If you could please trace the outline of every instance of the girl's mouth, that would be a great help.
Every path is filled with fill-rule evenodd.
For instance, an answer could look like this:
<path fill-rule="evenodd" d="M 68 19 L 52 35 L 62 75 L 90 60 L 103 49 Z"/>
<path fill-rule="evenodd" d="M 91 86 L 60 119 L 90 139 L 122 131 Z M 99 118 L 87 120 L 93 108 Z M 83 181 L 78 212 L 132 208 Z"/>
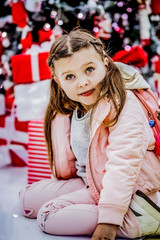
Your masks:
<path fill-rule="evenodd" d="M 91 96 L 94 90 L 93 88 L 92 90 L 90 90 L 80 94 L 80 95 L 85 97 L 90 96 Z"/>

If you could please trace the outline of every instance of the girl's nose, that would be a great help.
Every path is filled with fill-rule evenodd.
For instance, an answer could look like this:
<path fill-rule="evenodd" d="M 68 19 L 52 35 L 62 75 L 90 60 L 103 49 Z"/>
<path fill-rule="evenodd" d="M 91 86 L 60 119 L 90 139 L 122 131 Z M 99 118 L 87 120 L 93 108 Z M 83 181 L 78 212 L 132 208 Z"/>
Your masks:
<path fill-rule="evenodd" d="M 82 88 L 83 87 L 87 86 L 89 83 L 88 79 L 84 78 L 83 78 L 79 80 L 78 87 Z"/>

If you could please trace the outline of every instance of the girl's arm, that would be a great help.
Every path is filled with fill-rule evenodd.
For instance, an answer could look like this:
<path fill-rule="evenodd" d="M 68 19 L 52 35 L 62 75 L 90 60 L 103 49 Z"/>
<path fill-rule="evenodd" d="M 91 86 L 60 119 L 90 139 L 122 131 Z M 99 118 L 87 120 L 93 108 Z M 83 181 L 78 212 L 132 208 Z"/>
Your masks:
<path fill-rule="evenodd" d="M 104 223 L 117 225 L 122 227 L 124 216 L 128 210 L 131 199 L 135 185 L 141 169 L 141 164 L 145 157 L 147 149 L 154 143 L 153 133 L 149 126 L 148 121 L 136 97 L 131 91 L 127 91 L 127 99 L 123 109 L 117 123 L 112 127 L 111 126 L 108 141 L 109 144 L 106 150 L 108 160 L 105 166 L 106 171 L 102 180 L 103 188 L 100 194 L 100 198 L 98 206 L 99 208 L 99 214 L 98 223 Z"/>

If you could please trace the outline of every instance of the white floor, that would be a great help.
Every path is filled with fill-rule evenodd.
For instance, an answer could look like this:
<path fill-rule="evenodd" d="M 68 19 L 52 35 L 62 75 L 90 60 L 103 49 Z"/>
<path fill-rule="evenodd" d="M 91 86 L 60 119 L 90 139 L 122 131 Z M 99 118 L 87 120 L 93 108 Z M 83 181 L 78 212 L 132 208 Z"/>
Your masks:
<path fill-rule="evenodd" d="M 27 167 L 15 167 L 7 166 L 0 169 L 0 240 L 57 240 L 87 240 L 90 238 L 86 236 L 55 236 L 46 234 L 42 232 L 38 227 L 36 220 L 30 219 L 24 218 L 26 217 L 21 216 L 18 205 L 18 194 L 20 189 L 27 185 Z"/>
<path fill-rule="evenodd" d="M 20 189 L 24 187 L 27 183 L 27 171 L 26 167 L 13 167 L 9 166 L 0 169 L 0 240 L 52 240 L 80 240 L 87 240 L 90 238 L 85 236 L 84 237 L 70 236 L 66 237 L 62 236 L 55 236 L 46 234 L 42 232 L 38 227 L 36 220 L 30 219 L 24 218 L 26 217 L 21 216 L 18 205 L 18 193 Z"/>

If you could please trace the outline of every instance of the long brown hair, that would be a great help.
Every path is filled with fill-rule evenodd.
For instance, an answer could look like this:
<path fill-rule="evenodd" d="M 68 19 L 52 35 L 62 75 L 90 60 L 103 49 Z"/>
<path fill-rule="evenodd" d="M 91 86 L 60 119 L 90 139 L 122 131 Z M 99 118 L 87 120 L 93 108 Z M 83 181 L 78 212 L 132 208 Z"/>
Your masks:
<path fill-rule="evenodd" d="M 52 76 L 50 88 L 50 98 L 48 106 L 46 111 L 44 123 L 44 132 L 48 150 L 50 166 L 52 170 L 53 162 L 53 153 L 51 137 L 51 123 L 53 119 L 57 113 L 65 114 L 72 114 L 75 108 L 83 110 L 83 106 L 79 103 L 69 99 L 61 87 L 57 83 L 54 79 L 54 61 L 64 58 L 72 56 L 76 52 L 84 48 L 94 47 L 94 48 L 101 57 L 103 61 L 106 56 L 109 61 L 108 63 L 106 77 L 101 83 L 101 93 L 97 101 L 93 107 L 94 110 L 98 103 L 102 98 L 106 97 L 113 102 L 116 114 L 113 118 L 105 123 L 107 127 L 115 124 L 117 121 L 125 102 L 126 96 L 126 92 L 123 83 L 122 77 L 118 69 L 111 59 L 107 53 L 104 45 L 100 39 L 96 39 L 91 33 L 86 30 L 80 29 L 73 29 L 72 31 L 62 36 L 55 40 L 50 50 L 48 61 L 48 64 L 52 72 Z"/>

